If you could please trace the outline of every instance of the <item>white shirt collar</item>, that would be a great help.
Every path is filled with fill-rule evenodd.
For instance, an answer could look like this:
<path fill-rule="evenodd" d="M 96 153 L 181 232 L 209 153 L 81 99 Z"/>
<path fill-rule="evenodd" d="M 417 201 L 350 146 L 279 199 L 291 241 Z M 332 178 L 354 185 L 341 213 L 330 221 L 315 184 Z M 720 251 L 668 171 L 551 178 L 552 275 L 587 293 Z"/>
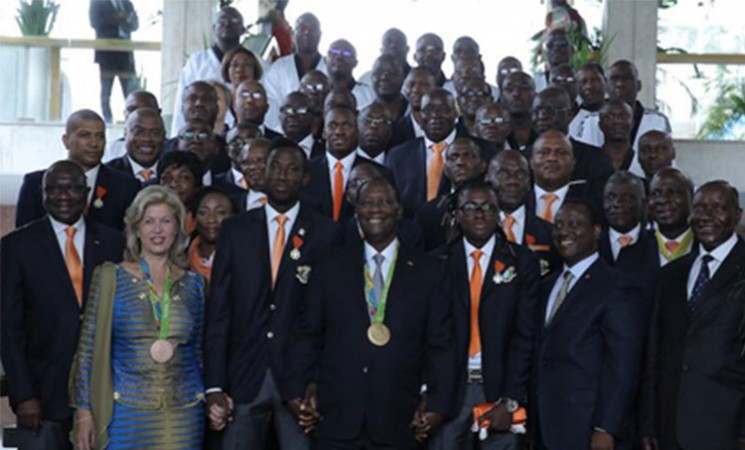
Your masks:
<path fill-rule="evenodd" d="M 564 264 L 563 271 L 564 272 L 568 271 L 571 272 L 575 281 L 579 280 L 581 277 L 589 268 L 594 262 L 598 260 L 599 256 L 598 252 L 594 252 L 594 253 L 573 265 L 571 268 Z"/>
<path fill-rule="evenodd" d="M 231 166 L 230 170 L 232 174 L 234 182 L 235 185 L 240 187 L 240 180 L 244 178 L 244 177 L 243 173 Z"/>
<path fill-rule="evenodd" d="M 506 211 L 500 210 L 500 218 L 503 222 L 507 216 L 510 215 L 514 218 L 516 223 L 520 224 L 524 224 L 525 220 L 526 208 L 524 204 L 519 207 L 512 212 L 508 214 Z"/>
<path fill-rule="evenodd" d="M 456 135 L 456 131 L 455 127 L 454 127 L 450 134 L 442 141 L 438 141 L 440 142 L 444 142 L 449 146 L 455 139 Z M 429 139 L 425 133 L 424 137 L 425 149 L 429 149 L 431 145 L 438 143 Z M 411 121 L 414 121 L 413 117 Z"/>
<path fill-rule="evenodd" d="M 305 152 L 308 160 L 309 158 L 310 160 L 313 147 L 315 140 L 312 134 L 313 133 L 311 133 L 300 141 L 299 140 L 298 144 Z"/>
<path fill-rule="evenodd" d="M 370 267 L 374 267 L 374 263 L 373 256 L 379 253 L 383 255 L 385 261 L 389 263 L 393 261 L 394 254 L 398 245 L 398 239 L 394 238 L 383 250 L 379 252 L 371 245 L 366 241 L 364 243 L 365 254 L 365 258 L 367 262 Z"/>
<path fill-rule="evenodd" d="M 568 192 L 570 185 L 568 184 L 562 187 L 557 190 L 552 192 L 546 191 L 536 184 L 534 184 L 534 187 L 536 199 L 540 199 L 545 194 L 553 194 L 557 196 L 557 201 L 561 204 L 566 196 Z"/>
<path fill-rule="evenodd" d="M 337 161 L 341 162 L 343 166 L 343 171 L 348 172 L 351 168 L 357 155 L 355 151 L 351 151 L 348 155 L 338 161 L 331 153 L 327 152 L 327 159 L 329 170 L 333 172 L 335 169 L 335 165 Z"/>
<path fill-rule="evenodd" d="M 85 172 L 86 179 L 87 185 L 90 189 L 89 190 L 87 202 L 90 204 L 91 200 L 95 194 L 97 177 L 100 170 L 101 165 L 99 164 Z"/>
<path fill-rule="evenodd" d="M 713 250 L 709 252 L 704 249 L 703 245 L 699 244 L 699 255 L 696 259 L 700 259 L 707 254 L 713 257 L 718 263 L 722 263 L 726 258 L 737 243 L 737 236 L 735 232 L 728 239 Z"/>
<path fill-rule="evenodd" d="M 299 212 L 300 206 L 300 202 L 296 202 L 296 204 L 286 212 L 282 214 L 287 217 L 287 223 L 292 224 L 296 219 Z M 268 223 L 273 222 L 276 217 L 281 214 L 269 205 L 268 201 L 265 205 L 265 210 L 267 218 Z M 289 228 L 285 228 L 288 230 L 289 235 Z"/>
<path fill-rule="evenodd" d="M 211 170 L 209 170 L 204 173 L 202 181 L 203 186 L 211 186 L 212 184 L 212 174 Z"/>
<path fill-rule="evenodd" d="M 618 238 L 622 236 L 628 236 L 632 238 L 632 240 L 629 245 L 636 244 L 634 243 L 638 242 L 641 229 L 641 223 L 639 223 L 632 229 L 626 233 L 622 233 L 618 231 L 611 227 L 609 227 L 609 236 L 611 243 L 618 242 Z"/>
<path fill-rule="evenodd" d="M 68 226 L 73 226 L 76 230 L 76 235 L 80 234 L 85 232 L 85 222 L 82 215 L 75 223 L 71 225 L 65 224 L 56 220 L 49 214 L 49 218 L 54 231 L 55 235 L 61 235 L 66 238 L 66 231 L 65 231 Z"/>
<path fill-rule="evenodd" d="M 132 158 L 128 155 L 126 155 L 132 169 L 133 174 L 139 179 L 141 179 L 140 172 L 146 168 L 138 163 Z M 150 176 L 155 176 L 157 172 L 157 164 L 158 166 L 157 159 L 154 164 L 146 169 L 152 170 L 152 175 Z"/>
<path fill-rule="evenodd" d="M 385 158 L 385 152 L 381 152 L 381 153 L 374 157 L 372 157 L 364 150 L 359 147 L 358 147 L 355 153 L 359 156 L 366 159 L 373 161 L 382 165 L 384 164 Z"/>
<path fill-rule="evenodd" d="M 475 250 L 481 250 L 483 253 L 483 255 L 479 262 L 479 263 L 482 268 L 486 266 L 491 257 L 495 244 L 496 240 L 493 234 L 488 241 L 480 248 L 477 248 L 468 241 L 467 238 L 463 237 L 463 241 L 465 252 L 467 262 Z"/>

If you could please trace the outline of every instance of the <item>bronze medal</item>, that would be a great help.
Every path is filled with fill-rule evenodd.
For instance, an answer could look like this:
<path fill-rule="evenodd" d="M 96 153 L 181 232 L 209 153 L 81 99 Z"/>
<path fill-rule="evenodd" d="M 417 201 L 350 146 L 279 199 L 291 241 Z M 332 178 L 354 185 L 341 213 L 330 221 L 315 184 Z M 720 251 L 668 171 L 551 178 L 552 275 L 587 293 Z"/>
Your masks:
<path fill-rule="evenodd" d="M 155 362 L 160 364 L 168 362 L 173 357 L 174 353 L 174 347 L 172 343 L 165 339 L 158 339 L 153 342 L 150 348 L 150 356 Z"/>
<path fill-rule="evenodd" d="M 387 326 L 382 323 L 373 323 L 368 327 L 367 332 L 367 336 L 371 343 L 377 346 L 383 346 L 387 345 L 390 340 L 391 336 L 390 331 Z"/>

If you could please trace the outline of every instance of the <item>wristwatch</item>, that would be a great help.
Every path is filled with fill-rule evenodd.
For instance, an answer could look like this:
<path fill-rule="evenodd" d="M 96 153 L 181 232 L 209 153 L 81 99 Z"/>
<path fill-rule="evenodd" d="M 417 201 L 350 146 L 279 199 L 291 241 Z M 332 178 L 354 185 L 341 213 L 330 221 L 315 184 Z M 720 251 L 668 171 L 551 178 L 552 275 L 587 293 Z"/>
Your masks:
<path fill-rule="evenodd" d="M 497 402 L 497 404 L 504 404 L 507 411 L 507 412 L 511 414 L 515 412 L 519 407 L 519 406 L 518 402 L 512 399 L 504 397 L 501 397 Z"/>

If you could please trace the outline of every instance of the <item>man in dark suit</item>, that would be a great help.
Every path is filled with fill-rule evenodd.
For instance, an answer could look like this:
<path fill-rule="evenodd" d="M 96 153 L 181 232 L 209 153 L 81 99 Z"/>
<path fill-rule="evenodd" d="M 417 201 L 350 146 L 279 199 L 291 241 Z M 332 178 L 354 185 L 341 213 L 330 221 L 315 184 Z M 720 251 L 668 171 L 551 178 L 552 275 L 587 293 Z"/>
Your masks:
<path fill-rule="evenodd" d="M 392 128 L 392 124 L 384 105 L 376 101 L 364 108 L 359 114 L 357 120 L 357 124 L 359 132 L 359 142 L 357 152 L 359 156 L 369 159 L 379 164 L 384 164 L 387 154 L 391 147 Z"/>
<path fill-rule="evenodd" d="M 433 73 L 426 68 L 422 67 L 413 67 L 405 78 L 402 91 L 410 107 L 410 111 L 401 118 L 395 121 L 393 125 L 393 135 L 391 141 L 391 148 L 408 141 L 423 136 L 421 108 L 421 104 L 423 96 L 435 88 L 436 79 Z"/>
<path fill-rule="evenodd" d="M 126 155 L 112 160 L 106 164 L 112 168 L 116 169 L 136 180 L 142 185 L 158 184 L 157 177 L 157 164 L 160 157 L 165 139 L 165 130 L 163 121 L 158 110 L 146 107 L 142 107 L 132 112 L 127 119 L 125 141 Z"/>
<path fill-rule="evenodd" d="M 113 169 L 101 164 L 105 143 L 105 123 L 98 114 L 90 110 L 80 110 L 71 114 L 67 119 L 65 133 L 61 138 L 68 152 L 68 160 L 77 163 L 85 172 L 87 184 L 90 188 L 87 197 L 87 217 L 100 223 L 118 229 L 123 229 L 123 216 L 140 188 L 140 184 L 135 180 Z M 44 171 L 40 170 L 25 175 L 19 194 L 16 213 L 16 228 L 21 226 L 45 215 L 42 199 L 42 180 Z"/>
<path fill-rule="evenodd" d="M 68 436 L 72 425 L 72 410 L 68 405 L 67 387 L 70 368 L 76 348 L 83 310 L 94 267 L 107 261 L 121 262 L 124 240 L 119 231 L 99 224 L 82 216 L 87 204 L 88 188 L 83 170 L 72 161 L 61 161 L 50 166 L 43 176 L 43 205 L 48 214 L 7 235 L 0 244 L 0 271 L 3 275 L 0 293 L 2 332 L 2 363 L 8 380 L 10 403 L 17 417 L 20 433 L 19 449 L 72 449 Z"/>
<path fill-rule="evenodd" d="M 245 80 L 235 87 L 232 105 L 234 114 L 237 122 L 251 122 L 258 126 L 264 137 L 271 139 L 282 137 L 282 134 L 265 126 L 265 118 L 269 108 L 269 104 L 266 91 L 264 87 L 259 81 L 253 80 Z"/>
<path fill-rule="evenodd" d="M 289 93 L 283 101 L 280 110 L 280 120 L 284 136 L 300 145 L 306 153 L 308 160 L 323 156 L 325 152 L 325 146 L 322 140 L 314 137 L 312 132 L 314 123 L 313 105 L 310 97 L 298 91 Z"/>
<path fill-rule="evenodd" d="M 584 180 L 578 180 L 572 181 L 572 172 L 576 164 L 576 160 L 569 139 L 562 133 L 556 130 L 548 130 L 539 136 L 533 146 L 530 162 L 534 180 L 533 194 L 530 200 L 529 209 L 534 214 L 546 221 L 553 223 L 553 219 L 561 205 L 568 199 L 586 199 L 592 201 L 596 209 L 601 209 L 602 201 L 602 191 L 597 193 L 592 191 L 589 184 Z"/>
<path fill-rule="evenodd" d="M 558 268 L 561 262 L 553 246 L 552 233 L 552 224 L 538 217 L 529 210 L 527 205 L 531 195 L 530 173 L 527 159 L 517 150 L 504 150 L 492 159 L 487 170 L 486 179 L 497 193 L 499 201 L 499 211 L 501 225 L 505 236 L 508 241 L 528 247 L 539 257 L 541 276 L 545 275 Z"/>
<path fill-rule="evenodd" d="M 392 172 L 396 185 L 400 191 L 405 216 L 413 217 L 422 204 L 450 191 L 450 186 L 443 174 L 445 149 L 456 139 L 455 125 L 457 116 L 453 95 L 443 89 L 437 88 L 424 95 L 422 102 L 422 122 L 424 130 L 424 137 L 410 140 L 391 149 L 386 160 L 386 164 Z M 481 148 L 481 158 L 488 162 L 495 153 L 494 146 L 477 138 L 472 138 Z"/>
<path fill-rule="evenodd" d="M 359 164 L 370 160 L 359 157 L 355 151 L 358 143 L 358 134 L 355 111 L 342 107 L 333 107 L 326 111 L 324 118 L 324 137 L 326 141 L 326 156 L 309 161 L 308 168 L 310 179 L 303 191 L 302 196 L 303 200 L 311 204 L 319 211 L 339 223 L 345 223 L 354 213 L 352 206 L 345 200 L 344 193 L 350 171 Z M 385 168 L 373 162 L 385 172 Z"/>
<path fill-rule="evenodd" d="M 542 280 L 539 289 L 539 305 L 537 340 L 533 370 L 531 406 L 537 449 L 612 449 L 618 436 L 622 432 L 637 384 L 642 347 L 643 329 L 638 324 L 641 319 L 640 302 L 635 288 L 626 283 L 622 273 L 608 266 L 597 254 L 597 241 L 601 231 L 600 214 L 590 202 L 569 199 L 559 208 L 554 225 L 554 238 L 557 249 L 564 262 L 563 269 Z"/>
<path fill-rule="evenodd" d="M 265 439 L 273 416 L 281 449 L 308 449 L 308 440 L 280 399 L 277 386 L 286 371 L 283 355 L 290 328 L 300 311 L 310 269 L 318 255 L 337 242 L 337 228 L 334 223 L 298 201 L 301 189 L 307 178 L 305 152 L 292 141 L 281 139 L 275 141 L 269 151 L 266 172 L 268 204 L 227 220 L 222 225 L 212 273 L 212 286 L 207 306 L 204 351 L 204 377 L 207 394 L 208 413 L 214 429 L 220 429 L 227 425 L 222 438 L 222 449 L 265 448 Z"/>
<path fill-rule="evenodd" d="M 687 174 L 676 168 L 662 168 L 652 177 L 649 187 L 649 213 L 655 224 L 655 235 L 658 246 L 658 257 L 661 267 L 695 250 L 695 236 L 689 224 L 692 208 L 692 199 L 694 191 L 693 183 Z"/>
<path fill-rule="evenodd" d="M 436 431 L 444 417 L 452 413 L 451 389 L 455 382 L 455 357 L 451 331 L 450 287 L 445 266 L 441 261 L 399 244 L 396 238 L 402 211 L 393 186 L 386 180 L 373 180 L 363 186 L 359 192 L 357 214 L 366 240 L 329 254 L 314 267 L 305 309 L 288 348 L 287 359 L 290 369 L 282 394 L 307 432 L 316 431 L 318 449 L 414 449 Z M 423 382 L 427 390 L 426 399 L 419 399 Z"/>
<path fill-rule="evenodd" d="M 506 141 L 507 137 L 512 131 L 511 121 L 509 113 L 499 102 L 488 102 L 483 105 L 477 110 L 475 121 L 476 121 L 475 128 L 478 137 L 493 144 L 497 152 L 501 150 L 509 147 Z"/>
<path fill-rule="evenodd" d="M 453 191 L 440 195 L 424 204 L 419 208 L 415 216 L 415 221 L 423 231 L 425 243 L 425 247 L 427 251 L 433 250 L 446 243 L 456 230 L 452 221 L 455 210 L 453 207 L 455 203 L 454 194 L 466 181 L 483 177 L 486 168 L 486 164 L 481 157 L 481 149 L 471 138 L 459 137 L 448 147 L 445 153 L 444 173 Z"/>
<path fill-rule="evenodd" d="M 537 259 L 528 249 L 506 241 L 499 230 L 498 197 L 487 182 L 475 180 L 463 185 L 458 192 L 456 217 L 463 236 L 438 252 L 446 258 L 453 286 L 453 312 L 459 379 L 455 389 L 459 413 L 452 421 L 446 424 L 430 445 L 431 449 L 456 450 L 473 448 L 476 435 L 470 430 L 474 420 L 473 408 L 478 405 L 491 404 L 492 408 L 479 419 L 489 421 L 487 438 L 479 443 L 479 449 L 516 449 L 516 436 L 509 431 L 518 405 L 525 405 L 527 401 L 527 389 L 533 346 L 539 270 Z"/>
<path fill-rule="evenodd" d="M 652 370 L 656 389 L 656 429 L 659 446 L 652 446 L 648 439 L 646 448 L 706 450 L 745 449 L 745 309 L 743 290 L 745 283 L 745 244 L 735 231 L 741 217 L 737 190 L 725 181 L 712 181 L 701 186 L 694 196 L 691 223 L 699 243 L 698 251 L 672 262 L 661 271 L 658 290 Z"/>
<path fill-rule="evenodd" d="M 96 33 L 96 39 L 118 39 L 131 40 L 131 32 L 138 30 L 139 25 L 138 17 L 130 0 L 117 0 L 109 1 L 91 0 L 89 10 L 89 20 Z M 114 78 L 119 77 L 120 84 L 125 98 L 133 91 L 137 89 L 139 83 L 136 75 L 133 51 L 107 51 L 95 50 L 95 62 L 100 65 L 101 101 L 102 112 L 107 123 L 111 123 L 113 119 L 109 102 Z"/>

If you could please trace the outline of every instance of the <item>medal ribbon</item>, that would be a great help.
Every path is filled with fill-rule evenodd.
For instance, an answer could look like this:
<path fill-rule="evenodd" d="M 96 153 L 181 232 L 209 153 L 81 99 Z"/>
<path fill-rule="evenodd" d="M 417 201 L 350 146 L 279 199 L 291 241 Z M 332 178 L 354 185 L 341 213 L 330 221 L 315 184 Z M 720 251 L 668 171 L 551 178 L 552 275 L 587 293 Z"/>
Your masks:
<path fill-rule="evenodd" d="M 158 339 L 166 339 L 168 335 L 170 323 L 170 315 L 171 297 L 170 293 L 172 285 L 172 275 L 170 265 L 167 266 L 166 279 L 163 288 L 163 295 L 159 296 L 151 275 L 149 268 L 144 258 L 140 259 L 140 268 L 145 276 L 148 285 L 149 299 L 152 307 L 152 311 L 155 322 L 158 329 Z"/>
<path fill-rule="evenodd" d="M 369 265 L 366 262 L 364 271 L 365 283 L 365 292 L 369 315 L 373 324 L 379 324 L 384 322 L 385 312 L 388 292 L 391 284 L 398 253 L 398 247 L 396 247 L 394 254 L 387 273 L 380 299 L 377 299 L 374 290 L 374 285 Z"/>
<path fill-rule="evenodd" d="M 693 234 L 692 229 L 689 228 L 685 233 L 678 246 L 674 252 L 670 253 L 665 246 L 665 242 L 659 230 L 655 230 L 655 235 L 659 249 L 661 253 L 667 261 L 672 261 L 678 258 L 687 252 L 693 241 Z"/>

